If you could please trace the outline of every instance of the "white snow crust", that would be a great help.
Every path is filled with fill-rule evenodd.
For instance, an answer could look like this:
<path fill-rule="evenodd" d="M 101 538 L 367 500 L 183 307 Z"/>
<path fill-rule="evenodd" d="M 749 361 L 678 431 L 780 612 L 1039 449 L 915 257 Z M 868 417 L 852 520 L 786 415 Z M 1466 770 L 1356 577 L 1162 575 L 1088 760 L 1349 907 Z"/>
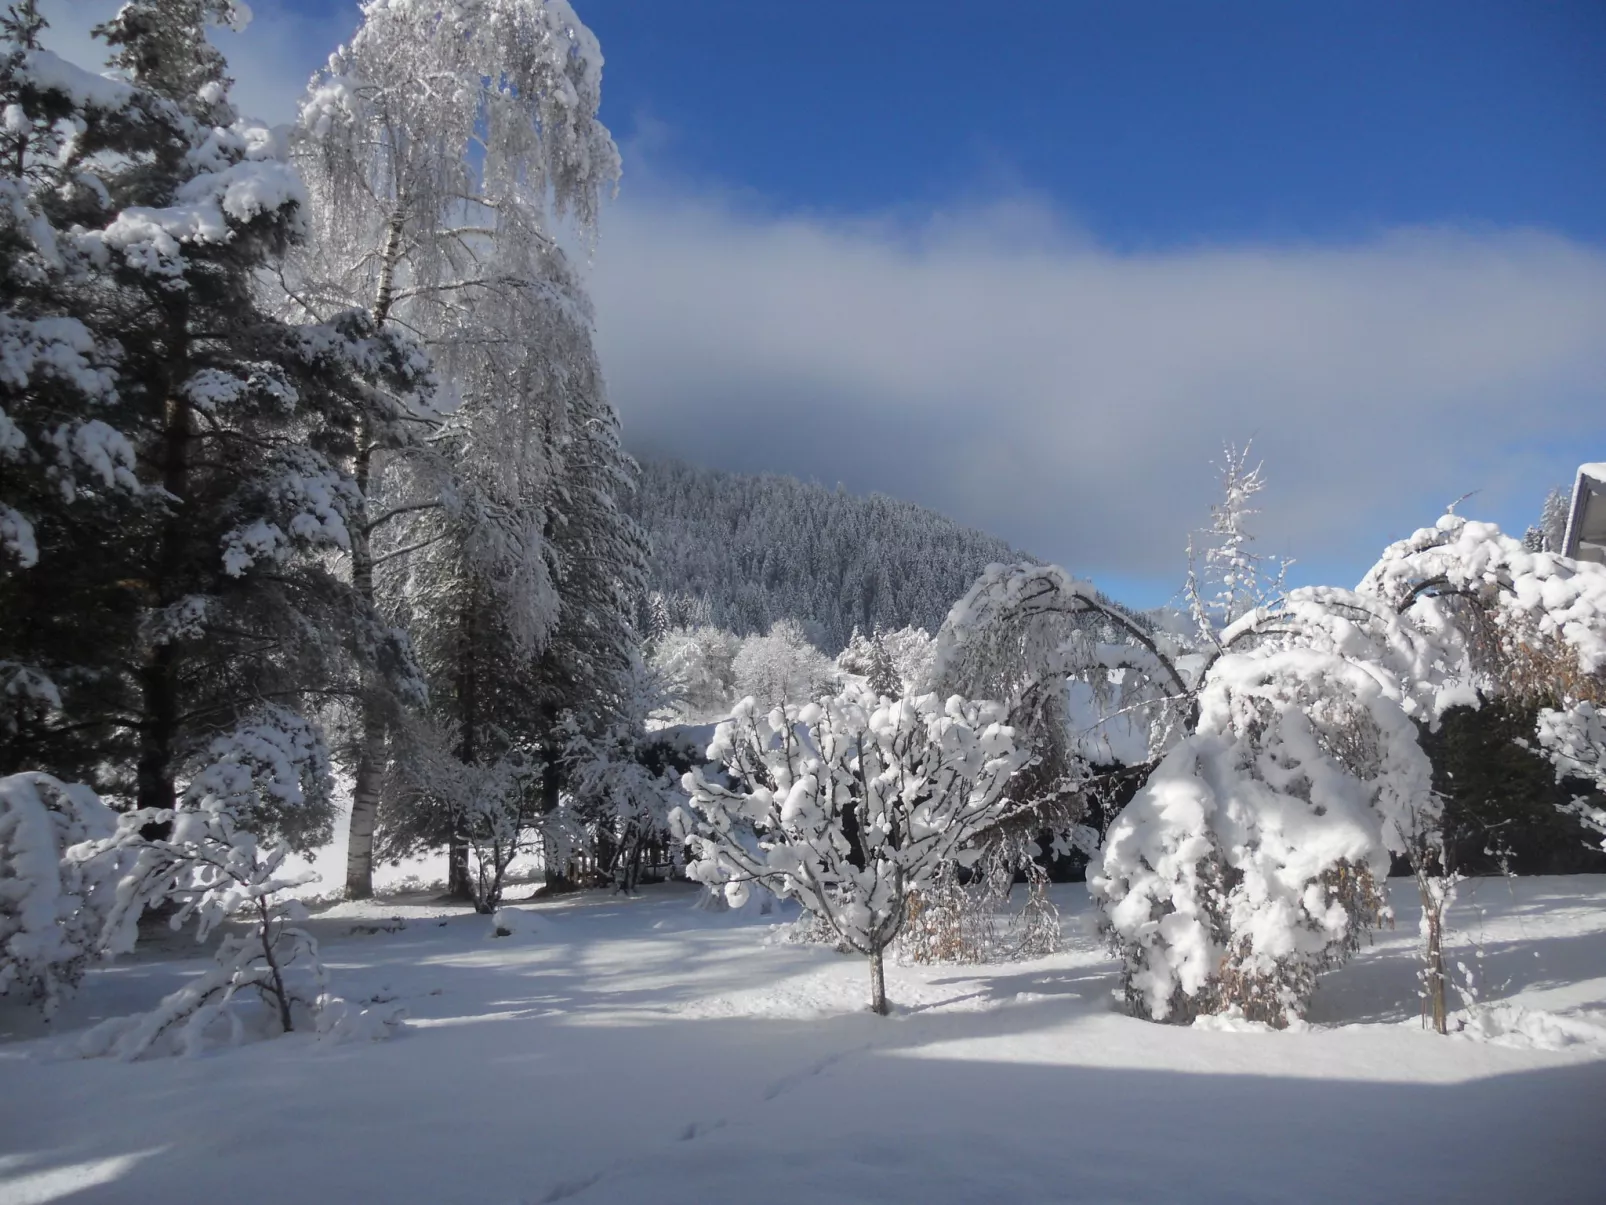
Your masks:
<path fill-rule="evenodd" d="M 1452 922 L 1481 936 L 1485 1001 L 1448 1041 L 1422 1029 L 1415 1002 L 1415 891 L 1408 880 L 1392 883 L 1398 927 L 1321 982 L 1306 1022 L 1283 1033 L 1218 1018 L 1192 1028 L 1140 1022 L 1117 1010 L 1117 968 L 1098 945 L 1084 888 L 1054 888 L 1067 933 L 1063 954 L 1008 966 L 888 966 L 891 1018 L 867 1014 L 862 959 L 781 939 L 793 905 L 772 916 L 696 909 L 697 888 L 659 885 L 635 900 L 601 891 L 511 906 L 519 936 L 492 939 L 489 919 L 418 893 L 325 908 L 308 921 L 352 1017 L 339 1033 L 290 1035 L 207 1055 L 130 1064 L 60 1057 L 76 1030 L 103 1017 L 145 1009 L 208 965 L 184 935 L 154 933 L 131 961 L 93 972 L 49 1028 L 23 1007 L 0 1010 L 0 1201 L 118 1202 L 386 1201 L 386 1205 L 561 1202 L 949 1202 L 1079 1200 L 1137 1202 L 1350 1202 L 1356 1199 L 1555 1202 L 1595 1200 L 1606 1173 L 1606 875 L 1465 882 Z M 399 1012 L 408 1025 L 388 1042 L 353 1041 Z"/>

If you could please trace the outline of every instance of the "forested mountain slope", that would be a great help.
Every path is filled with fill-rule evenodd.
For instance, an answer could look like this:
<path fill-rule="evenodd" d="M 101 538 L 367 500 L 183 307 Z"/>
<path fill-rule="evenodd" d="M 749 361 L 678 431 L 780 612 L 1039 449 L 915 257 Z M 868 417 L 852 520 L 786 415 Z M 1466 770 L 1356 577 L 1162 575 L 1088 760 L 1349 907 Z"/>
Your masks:
<path fill-rule="evenodd" d="M 672 623 L 707 622 L 744 635 L 767 630 L 776 619 L 791 618 L 806 624 L 815 643 L 832 655 L 846 643 L 856 625 L 865 631 L 917 625 L 934 633 L 950 608 L 989 563 L 1034 559 L 997 538 L 960 525 L 924 507 L 876 494 L 858 496 L 787 476 L 734 474 L 669 460 L 641 463 L 641 481 L 630 508 L 651 539 L 648 587 L 668 599 Z"/>

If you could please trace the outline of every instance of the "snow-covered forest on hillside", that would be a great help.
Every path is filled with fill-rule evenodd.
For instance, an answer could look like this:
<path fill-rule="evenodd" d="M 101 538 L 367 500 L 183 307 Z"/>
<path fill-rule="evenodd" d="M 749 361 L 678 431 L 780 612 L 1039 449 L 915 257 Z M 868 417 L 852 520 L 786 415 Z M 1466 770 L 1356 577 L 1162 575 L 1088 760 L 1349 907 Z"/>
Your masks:
<path fill-rule="evenodd" d="M 1606 1111 L 1606 564 L 1566 553 L 1603 464 L 1542 503 L 1521 537 L 1449 508 L 1382 549 L 1359 583 L 1296 587 L 1254 540 L 1268 479 L 1247 446 L 1214 451 L 1220 500 L 1176 541 L 1188 567 L 1171 606 L 1136 611 L 1064 569 L 896 499 L 631 459 L 596 350 L 585 263 L 621 168 L 600 110 L 602 48 L 566 0 L 371 0 L 281 129 L 242 118 L 208 30 L 251 19 L 239 0 L 131 0 L 97 33 L 106 63 L 66 62 L 32 0 L 11 0 L 0 20 L 0 1201 L 597 1201 L 1350 1200 L 1362 1193 L 1400 1199 L 1589 1201 L 1606 1177 L 1597 1124 Z"/>
<path fill-rule="evenodd" d="M 855 629 L 865 633 L 914 627 L 935 633 L 952 604 L 989 563 L 1035 560 L 998 539 L 961 526 L 923 507 L 880 495 L 860 496 L 775 474 L 745 475 L 698 468 L 674 461 L 644 460 L 626 508 L 649 536 L 652 548 L 647 575 L 649 591 L 662 596 L 662 615 L 671 625 L 705 624 L 746 636 L 767 632 L 777 620 L 802 623 L 814 644 L 833 656 L 849 642 Z M 650 631 L 655 620 L 649 611 L 639 626 Z"/>

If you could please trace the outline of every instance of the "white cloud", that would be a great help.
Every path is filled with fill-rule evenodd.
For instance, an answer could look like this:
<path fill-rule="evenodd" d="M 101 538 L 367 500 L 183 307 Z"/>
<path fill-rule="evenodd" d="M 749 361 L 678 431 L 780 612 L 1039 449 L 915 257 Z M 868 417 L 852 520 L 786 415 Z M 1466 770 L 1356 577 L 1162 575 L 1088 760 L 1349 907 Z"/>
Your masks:
<path fill-rule="evenodd" d="M 721 201 L 648 191 L 606 215 L 594 278 L 604 365 L 633 444 L 727 467 L 788 471 L 917 499 L 1084 571 L 1148 579 L 1176 576 L 1186 529 L 1202 521 L 1212 494 L 1210 462 L 1224 440 L 1254 437 L 1272 483 L 1260 525 L 1264 543 L 1323 570 L 1356 577 L 1383 542 L 1418 526 L 1467 489 L 1484 491 L 1467 509 L 1518 524 L 1536 513 L 1543 488 L 1606 447 L 1606 253 L 1534 231 L 1401 230 L 1345 246 L 1253 246 L 1117 253 L 1063 230 L 1046 207 L 1030 201 L 949 211 L 918 226 L 746 213 Z"/>

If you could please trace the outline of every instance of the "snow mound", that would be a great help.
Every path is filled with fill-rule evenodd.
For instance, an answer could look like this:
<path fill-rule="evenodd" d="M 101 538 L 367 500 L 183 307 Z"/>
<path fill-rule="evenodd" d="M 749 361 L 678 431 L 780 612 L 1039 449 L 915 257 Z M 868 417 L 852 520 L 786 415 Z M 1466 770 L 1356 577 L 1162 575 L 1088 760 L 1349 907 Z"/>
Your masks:
<path fill-rule="evenodd" d="M 318 1012 L 317 1029 L 321 1038 L 336 1044 L 385 1040 L 398 1035 L 405 1027 L 406 1009 L 393 1001 L 375 999 L 359 1003 L 336 997 L 329 997 Z"/>
<path fill-rule="evenodd" d="M 1507 1004 L 1495 1004 L 1482 1006 L 1452 1015 L 1450 1019 L 1453 1036 L 1519 1049 L 1560 1050 L 1572 1047 L 1595 1047 L 1606 1054 L 1606 1015 L 1592 1014 L 1589 1019 L 1578 1015 L 1569 1016 Z"/>
<path fill-rule="evenodd" d="M 534 911 L 510 907 L 496 909 L 493 915 L 489 936 L 493 938 L 530 938 L 542 935 L 550 929 L 550 921 Z"/>
<path fill-rule="evenodd" d="M 742 881 L 715 885 L 705 885 L 693 905 L 694 910 L 716 914 L 724 914 L 744 918 L 757 918 L 773 915 L 779 900 L 769 889 L 761 884 Z"/>
<path fill-rule="evenodd" d="M 1306 1022 L 1298 1018 L 1290 1018 L 1285 1028 L 1280 1030 L 1266 1022 L 1245 1018 L 1240 1009 L 1235 1006 L 1224 1013 L 1200 1015 L 1192 1022 L 1192 1029 L 1214 1032 L 1249 1033 L 1307 1032 L 1313 1028 Z"/>

